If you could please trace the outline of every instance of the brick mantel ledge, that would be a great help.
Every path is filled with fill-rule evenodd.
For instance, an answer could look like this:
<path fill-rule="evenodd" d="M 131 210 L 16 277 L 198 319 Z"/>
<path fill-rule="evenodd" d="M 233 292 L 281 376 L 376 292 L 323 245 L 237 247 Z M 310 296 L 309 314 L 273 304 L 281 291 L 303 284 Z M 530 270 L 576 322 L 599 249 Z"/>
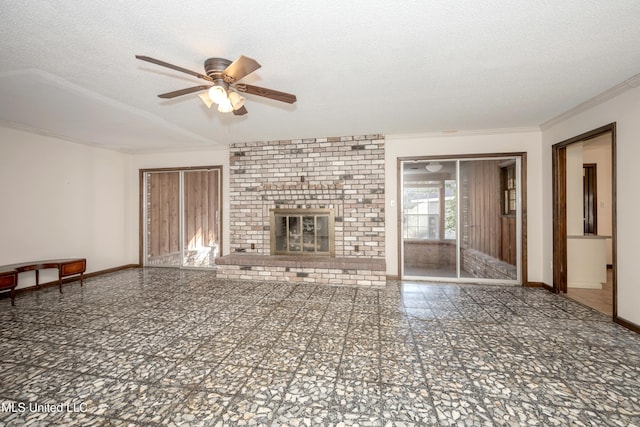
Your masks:
<path fill-rule="evenodd" d="M 386 263 L 384 259 L 378 258 L 357 258 L 308 256 L 270 255 L 261 255 L 240 253 L 222 256 L 216 259 L 216 264 L 221 265 L 256 266 L 303 268 L 313 268 L 357 270 L 386 271 Z"/>

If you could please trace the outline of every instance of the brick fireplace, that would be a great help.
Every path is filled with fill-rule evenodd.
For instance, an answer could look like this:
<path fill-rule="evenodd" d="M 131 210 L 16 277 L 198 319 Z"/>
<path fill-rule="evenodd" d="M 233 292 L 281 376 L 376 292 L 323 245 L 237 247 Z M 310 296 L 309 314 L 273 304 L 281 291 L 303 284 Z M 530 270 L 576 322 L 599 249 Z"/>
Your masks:
<path fill-rule="evenodd" d="M 379 135 L 359 136 L 231 144 L 230 149 L 230 237 L 231 254 L 218 259 L 218 277 L 229 278 L 293 281 L 308 281 L 338 284 L 384 285 L 386 278 L 384 255 L 384 138 Z M 312 249 L 312 244 L 326 250 L 324 228 L 331 222 L 331 251 Z M 271 245 L 276 240 L 287 251 L 275 250 Z M 318 214 L 331 212 L 331 221 Z M 276 223 L 274 212 L 281 213 Z M 287 234 L 283 234 L 283 223 Z"/>

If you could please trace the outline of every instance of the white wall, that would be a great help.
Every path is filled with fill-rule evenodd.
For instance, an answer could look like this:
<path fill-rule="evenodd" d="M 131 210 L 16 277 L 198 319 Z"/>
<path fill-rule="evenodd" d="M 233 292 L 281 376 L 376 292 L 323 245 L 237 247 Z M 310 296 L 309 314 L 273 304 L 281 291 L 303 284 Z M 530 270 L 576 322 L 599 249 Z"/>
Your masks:
<path fill-rule="evenodd" d="M 567 197 L 566 204 L 567 236 L 576 236 L 584 234 L 584 218 L 583 161 L 583 143 L 574 143 L 567 147 L 566 154 L 566 191 Z"/>
<path fill-rule="evenodd" d="M 171 152 L 152 154 L 144 154 L 130 155 L 128 160 L 127 175 L 126 179 L 128 187 L 134 190 L 127 197 L 127 216 L 129 220 L 127 228 L 127 238 L 128 250 L 135 254 L 135 263 L 139 262 L 139 170 L 144 169 L 210 166 L 222 166 L 222 254 L 228 254 L 230 249 L 229 242 L 229 152 L 228 148 L 196 151 Z"/>
<path fill-rule="evenodd" d="M 398 239 L 398 181 L 397 159 L 401 157 L 422 156 L 449 156 L 473 154 L 527 152 L 527 227 L 528 281 L 533 282 L 542 281 L 542 237 L 540 231 L 542 227 L 542 209 L 540 201 L 542 197 L 541 176 L 541 138 L 539 130 L 508 130 L 436 135 L 387 135 L 385 146 L 386 239 L 385 246 L 386 250 L 387 274 L 394 276 L 398 274 L 398 258 L 399 254 Z"/>
<path fill-rule="evenodd" d="M 592 139 L 583 144 L 583 162 L 597 164 L 597 181 L 596 185 L 597 195 L 597 233 L 602 236 L 612 236 L 612 180 L 611 157 L 611 133 L 608 133 Z M 613 263 L 612 250 L 612 238 L 606 238 L 607 264 L 611 265 Z"/>
<path fill-rule="evenodd" d="M 127 248 L 125 200 L 123 196 L 126 190 L 126 158 L 123 154 L 90 147 L 53 138 L 0 127 L 0 198 L 2 205 L 0 216 L 0 265 L 46 259 L 72 257 L 87 257 L 87 272 L 98 271 L 131 263 Z M 19 275 L 19 288 L 34 285 L 35 273 L 29 272 Z M 41 275 L 41 283 L 57 279 L 57 270 L 44 270 Z"/>
<path fill-rule="evenodd" d="M 637 184 L 640 180 L 640 169 L 637 164 L 640 156 L 640 88 L 630 89 L 614 98 L 587 109 L 542 130 L 543 154 L 542 172 L 544 193 L 543 202 L 544 211 L 542 233 L 543 239 L 543 281 L 548 284 L 552 283 L 552 190 L 551 145 L 566 140 L 613 122 L 617 124 L 616 152 L 617 174 L 617 254 L 618 290 L 617 294 L 618 316 L 640 326 L 640 264 L 637 259 L 638 246 L 640 241 L 640 229 L 637 218 L 640 207 Z"/>

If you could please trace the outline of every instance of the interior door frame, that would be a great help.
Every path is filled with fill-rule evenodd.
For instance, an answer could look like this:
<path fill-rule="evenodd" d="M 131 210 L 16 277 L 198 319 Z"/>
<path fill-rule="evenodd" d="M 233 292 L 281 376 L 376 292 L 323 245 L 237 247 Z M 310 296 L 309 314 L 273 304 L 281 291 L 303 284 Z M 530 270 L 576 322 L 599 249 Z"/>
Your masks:
<path fill-rule="evenodd" d="M 617 307 L 617 202 L 616 194 L 617 190 L 616 153 L 616 123 L 614 122 L 552 145 L 552 173 L 553 227 L 553 281 L 552 292 L 557 293 L 567 293 L 567 231 L 566 208 L 567 193 L 566 184 L 566 150 L 569 145 L 586 141 L 607 133 L 611 133 L 612 215 L 612 259 L 613 319 L 618 320 Z"/>
<path fill-rule="evenodd" d="M 398 157 L 396 170 L 397 174 L 397 192 L 398 202 L 396 203 L 397 215 L 397 239 L 398 255 L 397 260 L 398 276 L 401 281 L 403 277 L 403 264 L 404 260 L 402 212 L 403 207 L 401 202 L 403 195 L 403 173 L 402 166 L 403 162 L 416 161 L 427 161 L 464 160 L 475 159 L 509 157 L 517 157 L 520 161 L 520 235 L 519 260 L 520 280 L 522 286 L 529 286 L 538 287 L 539 283 L 528 283 L 527 225 L 527 152 L 505 152 L 503 153 L 459 154 L 427 156 L 420 156 Z M 461 282 L 461 277 L 456 280 Z"/>
<path fill-rule="evenodd" d="M 144 235 L 145 229 L 145 173 L 193 171 L 204 170 L 216 170 L 218 173 L 219 203 L 218 226 L 219 230 L 218 235 L 219 246 L 222 251 L 223 244 L 223 195 L 223 169 L 221 165 L 212 165 L 209 166 L 175 167 L 157 168 L 139 169 L 139 256 L 138 267 L 144 267 L 144 256 L 145 250 L 144 245 L 146 240 Z M 181 259 L 181 266 L 172 268 L 199 268 L 197 267 L 183 267 Z M 180 246 L 183 246 L 181 229 Z M 182 176 L 180 181 L 182 184 Z M 182 200 L 182 193 L 180 197 Z"/>

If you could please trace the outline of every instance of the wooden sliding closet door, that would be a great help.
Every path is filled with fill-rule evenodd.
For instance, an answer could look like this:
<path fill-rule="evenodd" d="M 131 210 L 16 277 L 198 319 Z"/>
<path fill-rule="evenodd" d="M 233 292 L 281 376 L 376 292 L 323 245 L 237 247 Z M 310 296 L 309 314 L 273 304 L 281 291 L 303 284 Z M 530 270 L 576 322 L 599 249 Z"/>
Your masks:
<path fill-rule="evenodd" d="M 183 265 L 190 267 L 215 267 L 214 258 L 219 256 L 218 235 L 219 231 L 218 222 L 219 187 L 218 170 L 201 170 L 197 171 L 184 171 L 184 241 Z"/>
<path fill-rule="evenodd" d="M 144 265 L 150 266 L 215 268 L 215 260 L 220 254 L 220 177 L 221 171 L 219 167 L 149 170 L 142 171 L 144 194 L 143 206 L 144 230 Z"/>
<path fill-rule="evenodd" d="M 146 265 L 161 266 L 180 266 L 180 172 L 170 172 L 147 173 L 147 246 Z"/>

